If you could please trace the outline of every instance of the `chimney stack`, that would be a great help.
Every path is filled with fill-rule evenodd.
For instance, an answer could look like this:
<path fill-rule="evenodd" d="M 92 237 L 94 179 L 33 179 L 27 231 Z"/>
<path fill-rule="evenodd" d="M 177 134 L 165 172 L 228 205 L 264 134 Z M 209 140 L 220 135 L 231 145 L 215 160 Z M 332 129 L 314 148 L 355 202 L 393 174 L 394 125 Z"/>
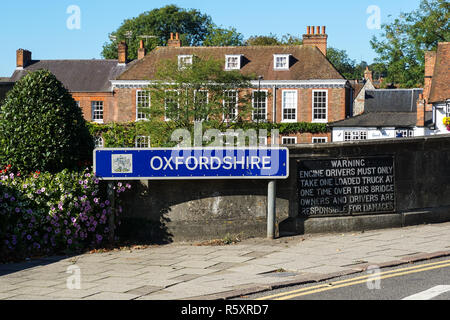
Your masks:
<path fill-rule="evenodd" d="M 369 70 L 368 66 L 367 66 L 365 71 L 364 74 L 364 78 L 366 81 L 369 80 L 373 83 L 373 72 Z"/>
<path fill-rule="evenodd" d="M 128 48 L 126 43 L 127 42 L 123 41 L 118 44 L 118 63 L 121 65 L 123 65 L 127 63 L 128 59 L 127 52 Z"/>
<path fill-rule="evenodd" d="M 424 94 L 420 94 L 418 99 L 417 102 L 417 119 L 416 123 L 417 127 L 424 127 L 425 125 L 425 115 L 426 101 L 424 98 Z"/>
<path fill-rule="evenodd" d="M 138 60 L 140 60 L 144 58 L 146 54 L 146 50 L 144 46 L 144 40 L 140 40 L 140 46 L 138 50 Z"/>
<path fill-rule="evenodd" d="M 18 69 L 22 69 L 28 66 L 30 63 L 32 59 L 32 54 L 30 51 L 22 49 L 18 49 L 16 52 L 16 66 Z"/>
<path fill-rule="evenodd" d="M 320 32 L 320 26 L 308 26 L 307 29 L 307 33 L 303 35 L 303 45 L 308 46 L 313 46 L 317 47 L 326 57 L 327 51 L 327 42 L 328 36 L 326 33 L 326 27 L 322 25 L 322 32 Z"/>
<path fill-rule="evenodd" d="M 179 38 L 179 33 L 176 33 L 175 35 L 175 39 L 173 33 L 171 33 L 170 41 L 169 39 L 168 42 L 168 47 L 181 47 L 181 40 Z"/>
<path fill-rule="evenodd" d="M 425 52 L 425 64 L 424 85 L 424 97 L 425 101 L 426 111 L 432 111 L 432 105 L 427 103 L 430 95 L 432 82 L 435 67 L 436 59 L 436 52 L 432 51 L 427 51 L 429 52 Z"/>

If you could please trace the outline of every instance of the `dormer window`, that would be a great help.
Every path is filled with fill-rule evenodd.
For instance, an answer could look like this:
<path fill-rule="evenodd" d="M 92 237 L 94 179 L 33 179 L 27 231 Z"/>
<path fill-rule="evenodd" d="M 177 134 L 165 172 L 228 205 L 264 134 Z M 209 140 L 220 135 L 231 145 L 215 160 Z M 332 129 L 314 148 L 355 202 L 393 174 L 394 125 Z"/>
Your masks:
<path fill-rule="evenodd" d="M 225 69 L 228 70 L 239 70 L 241 69 L 241 65 L 242 55 L 226 55 L 226 62 Z"/>
<path fill-rule="evenodd" d="M 289 70 L 290 56 L 290 54 L 277 54 L 275 55 L 274 56 L 274 69 L 277 70 Z"/>
<path fill-rule="evenodd" d="M 179 69 L 183 69 L 187 67 L 186 66 L 192 65 L 193 61 L 193 56 L 191 55 L 179 55 L 178 58 L 178 65 Z"/>

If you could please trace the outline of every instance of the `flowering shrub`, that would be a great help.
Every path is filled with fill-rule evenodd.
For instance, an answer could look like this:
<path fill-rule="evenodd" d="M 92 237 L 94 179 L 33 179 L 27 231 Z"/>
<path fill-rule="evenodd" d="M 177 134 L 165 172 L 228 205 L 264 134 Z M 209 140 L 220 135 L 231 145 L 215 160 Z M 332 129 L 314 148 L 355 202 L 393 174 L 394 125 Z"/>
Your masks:
<path fill-rule="evenodd" d="M 445 117 L 443 120 L 443 124 L 446 126 L 448 131 L 450 131 L 450 117 Z"/>
<path fill-rule="evenodd" d="M 78 172 L 64 170 L 56 174 L 36 172 L 32 174 L 26 175 L 11 172 L 9 166 L 0 171 L 0 260 L 7 260 L 15 257 L 48 254 L 66 251 L 74 251 L 101 246 L 108 239 L 109 231 L 109 218 L 114 212 L 110 202 L 106 198 L 106 194 L 96 177 L 90 171 Z M 130 188 L 129 184 L 124 185 L 119 182 L 114 186 L 116 196 Z M 116 216 L 123 210 L 117 204 Z"/>

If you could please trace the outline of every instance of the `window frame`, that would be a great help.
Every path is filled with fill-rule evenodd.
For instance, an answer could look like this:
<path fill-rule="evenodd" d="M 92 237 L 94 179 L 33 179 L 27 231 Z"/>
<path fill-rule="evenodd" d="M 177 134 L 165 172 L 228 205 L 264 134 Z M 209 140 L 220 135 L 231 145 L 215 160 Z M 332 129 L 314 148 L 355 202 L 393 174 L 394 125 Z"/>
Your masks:
<path fill-rule="evenodd" d="M 233 102 L 229 102 L 224 99 L 223 100 L 222 105 L 224 109 L 223 116 L 223 121 L 228 123 L 230 122 L 234 122 L 237 118 L 239 114 L 238 103 L 239 105 L 239 91 L 237 90 L 231 89 L 233 90 L 224 90 L 224 97 L 230 92 L 234 93 L 235 95 L 235 99 L 234 110 L 235 115 L 233 119 L 227 118 L 225 112 L 227 109 L 228 111 L 228 105 L 227 107 L 226 103 L 230 103 L 231 104 Z M 228 114 L 231 115 L 231 114 L 232 113 Z"/>
<path fill-rule="evenodd" d="M 274 54 L 273 57 L 274 66 L 274 70 L 278 70 L 285 71 L 290 69 L 290 60 L 291 54 Z M 277 59 L 279 58 L 285 58 L 286 60 L 286 66 L 282 67 L 278 67 L 277 64 Z"/>
<path fill-rule="evenodd" d="M 104 138 L 101 136 L 94 136 L 94 141 L 95 147 L 96 149 L 100 148 L 104 148 Z M 99 145 L 98 142 L 98 141 L 101 141 Z"/>
<path fill-rule="evenodd" d="M 293 123 L 297 122 L 298 114 L 298 91 L 296 90 L 282 90 L 282 94 L 281 92 L 282 98 L 282 122 L 285 123 Z M 286 108 L 285 93 L 295 93 L 295 98 L 294 107 Z M 285 110 L 294 110 L 294 119 L 285 119 Z"/>
<path fill-rule="evenodd" d="M 178 69 L 181 70 L 185 69 L 188 66 L 193 64 L 193 55 L 178 55 Z M 189 61 L 187 63 L 182 60 L 187 58 Z"/>
<path fill-rule="evenodd" d="M 135 148 L 138 149 L 146 149 L 151 148 L 151 138 L 150 136 L 146 136 L 138 135 L 135 139 Z M 140 146 L 137 144 L 143 143 L 138 139 L 144 139 L 145 145 L 146 146 Z"/>
<path fill-rule="evenodd" d="M 140 112 L 139 113 L 139 109 L 145 109 L 143 108 L 150 109 L 151 105 L 151 95 L 149 91 L 147 90 L 140 89 L 136 91 L 136 121 L 147 121 L 150 119 L 146 116 L 148 115 L 145 115 L 145 118 L 140 118 L 139 115 L 144 113 Z M 145 107 L 139 106 L 139 93 L 143 93 L 141 92 L 146 92 L 148 95 L 148 107 Z"/>
<path fill-rule="evenodd" d="M 344 132 L 344 142 L 359 141 L 363 141 L 368 140 L 368 130 L 347 130 L 345 131 Z M 349 139 L 346 138 L 346 136 L 349 136 Z M 363 136 L 365 137 L 363 140 Z"/>
<path fill-rule="evenodd" d="M 104 123 L 104 101 L 102 100 L 92 100 L 91 103 L 91 111 L 92 121 L 96 123 Z M 98 109 L 98 105 L 101 104 L 101 110 Z M 97 115 L 100 115 L 101 113 L 101 117 L 97 118 Z"/>
<path fill-rule="evenodd" d="M 252 95 L 252 121 L 268 122 L 268 90 L 264 89 L 265 90 L 253 90 Z M 264 100 L 265 108 L 265 118 L 263 119 L 255 119 L 255 93 L 265 93 L 265 102 Z"/>
<path fill-rule="evenodd" d="M 328 143 L 328 137 L 312 137 L 312 144 L 321 144 Z M 317 142 L 321 140 L 324 142 Z"/>
<path fill-rule="evenodd" d="M 323 89 L 314 89 L 316 90 L 312 90 L 312 110 L 311 108 L 312 114 L 311 112 L 312 119 L 312 123 L 328 123 L 329 108 L 328 91 L 329 90 Z M 318 107 L 315 108 L 315 94 L 318 93 L 325 93 L 325 119 L 315 119 L 315 109 L 318 108 Z"/>
<path fill-rule="evenodd" d="M 298 144 L 298 138 L 296 137 L 288 136 L 284 136 L 282 137 L 281 138 L 281 144 L 284 145 L 293 145 Z M 287 143 L 286 144 L 285 139 L 293 139 L 294 143 Z"/>
<path fill-rule="evenodd" d="M 414 137 L 414 130 L 410 128 L 395 128 L 395 137 L 398 138 L 407 138 Z M 399 132 L 402 136 L 398 137 Z"/>
<path fill-rule="evenodd" d="M 206 93 L 206 101 L 205 105 L 206 107 L 209 103 L 209 90 L 205 89 L 202 89 L 194 91 L 194 102 L 196 105 L 197 101 L 197 94 L 200 93 Z M 204 121 L 202 120 L 198 119 L 194 119 L 194 121 Z M 207 119 L 209 118 L 209 114 L 206 118 Z"/>
<path fill-rule="evenodd" d="M 225 70 L 239 70 L 241 69 L 242 61 L 242 55 L 225 55 Z M 229 59 L 231 59 L 232 58 L 236 58 L 238 59 L 237 66 L 235 67 L 229 67 Z"/>
<path fill-rule="evenodd" d="M 165 95 L 164 100 L 165 116 L 164 114 L 165 120 L 166 122 L 174 120 L 168 117 L 167 116 L 167 92 L 177 92 L 177 96 L 176 94 L 177 100 L 177 107 L 178 113 L 180 110 L 180 97 L 179 99 L 180 94 L 180 90 L 172 89 L 169 89 L 165 90 Z M 178 116 L 179 118 L 179 115 Z"/>

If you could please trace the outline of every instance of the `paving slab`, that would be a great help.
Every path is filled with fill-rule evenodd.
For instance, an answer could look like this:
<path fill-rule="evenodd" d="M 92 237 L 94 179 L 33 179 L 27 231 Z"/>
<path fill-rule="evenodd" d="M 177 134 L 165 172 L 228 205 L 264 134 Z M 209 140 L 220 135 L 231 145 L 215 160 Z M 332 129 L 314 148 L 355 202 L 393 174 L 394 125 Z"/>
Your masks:
<path fill-rule="evenodd" d="M 138 300 L 219 299 L 228 298 L 274 288 L 329 279 L 344 274 L 362 272 L 370 265 L 385 267 L 440 257 L 450 256 L 450 223 L 436 225 L 427 225 L 397 229 L 380 230 L 361 233 L 356 232 L 340 234 L 312 235 L 284 238 L 273 240 L 258 238 L 245 240 L 237 244 L 225 246 L 199 246 L 195 243 L 174 243 L 162 246 L 152 246 L 138 250 L 113 251 L 106 253 L 96 253 L 70 257 L 52 257 L 16 264 L 0 265 L 0 299 L 36 300 L 40 299 L 129 300 Z M 77 265 L 81 272 L 81 290 L 68 290 L 66 281 L 72 274 L 67 272 L 67 267 Z"/>

